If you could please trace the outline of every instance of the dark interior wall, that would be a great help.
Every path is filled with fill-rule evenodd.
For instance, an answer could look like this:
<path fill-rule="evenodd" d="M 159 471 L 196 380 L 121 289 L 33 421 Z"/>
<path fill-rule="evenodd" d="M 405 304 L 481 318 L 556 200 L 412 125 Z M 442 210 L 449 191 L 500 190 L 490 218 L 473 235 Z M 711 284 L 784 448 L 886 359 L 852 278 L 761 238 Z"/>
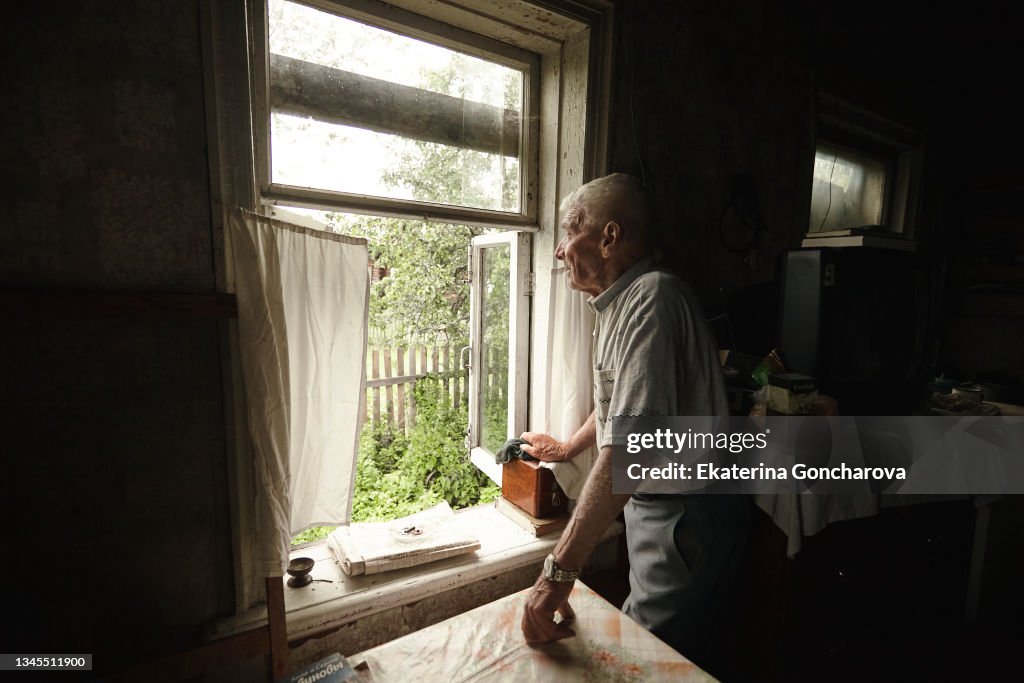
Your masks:
<path fill-rule="evenodd" d="M 0 326 L 0 417 L 12 513 L 6 525 L 10 535 L 5 574 L 37 575 L 39 581 L 16 592 L 5 614 L 16 630 L 7 642 L 10 651 L 94 652 L 100 669 L 118 665 L 109 658 L 116 653 L 128 659 L 173 649 L 194 640 L 202 623 L 234 608 L 218 320 L 153 320 L 127 314 L 96 321 L 81 310 L 63 310 L 49 320 L 5 320 Z M 0 286 L 7 294 L 20 289 L 205 294 L 215 290 L 213 266 L 198 2 L 80 1 L 53 6 L 22 4 L 5 18 L 0 50 L 6 69 L 0 161 L 0 179 L 6 190 L 7 217 L 0 233 Z"/>
<path fill-rule="evenodd" d="M 915 215 L 911 222 L 920 271 L 916 314 L 924 326 L 919 358 L 920 376 L 930 378 L 941 372 L 939 337 L 941 332 L 945 290 L 950 258 L 960 247 L 956 236 L 961 232 L 965 161 L 971 145 L 962 125 L 973 105 L 967 95 L 975 65 L 983 59 L 984 46 L 970 38 L 972 21 L 977 27 L 986 24 L 983 16 L 946 17 L 924 2 L 889 3 L 867 0 L 855 9 L 837 2 L 825 2 L 815 7 L 813 64 L 815 88 L 911 129 L 916 139 L 918 189 Z"/>
<path fill-rule="evenodd" d="M 719 292 L 770 279 L 775 276 L 775 259 L 782 250 L 797 247 L 807 226 L 817 93 L 826 93 L 917 131 L 922 152 L 921 185 L 917 238 L 937 292 L 943 291 L 949 256 L 963 245 L 966 172 L 977 152 L 974 143 L 982 130 L 1014 128 L 1010 107 L 1015 58 L 1008 54 L 1019 31 L 1000 3 L 982 3 L 965 16 L 946 16 L 924 2 L 890 3 L 869 0 L 852 9 L 847 2 L 732 0 L 728 2 L 624 2 L 618 7 L 610 168 L 644 176 L 660 207 L 660 223 L 672 262 L 692 282 L 709 310 L 719 306 Z M 730 210 L 738 175 L 748 175 L 757 193 L 757 213 L 764 230 L 755 249 L 728 250 L 721 237 L 734 247 L 743 245 L 744 227 Z"/>
<path fill-rule="evenodd" d="M 993 382 L 1002 385 L 1024 382 L 1024 203 L 1024 171 L 1019 160 L 1024 149 L 1024 93 L 1009 84 L 1017 77 L 1020 61 L 1018 47 L 1024 39 L 1021 19 L 1002 21 L 978 37 L 990 46 L 981 53 L 986 59 L 975 61 L 964 97 L 970 104 L 961 119 L 964 143 L 962 173 L 963 196 L 957 209 L 957 220 L 948 241 L 958 247 L 951 250 L 940 351 L 940 368 L 953 378 Z M 1017 391 L 998 399 L 1018 403 L 1024 402 L 1024 391 Z"/>
<path fill-rule="evenodd" d="M 816 81 L 851 101 L 870 103 L 879 113 L 916 128 L 921 134 L 924 160 L 918 233 L 922 252 L 931 268 L 935 296 L 940 304 L 935 317 L 932 358 L 936 371 L 964 380 L 996 378 L 1003 383 L 1024 382 L 1024 211 L 1019 200 L 1024 184 L 1018 161 L 1024 142 L 1019 122 L 1024 114 L 1024 95 L 1009 83 L 1017 81 L 1020 62 L 1018 47 L 1024 38 L 1021 9 L 1008 2 L 978 2 L 969 13 L 944 15 L 929 4 L 913 2 L 891 7 L 876 3 L 853 15 L 828 3 L 819 14 L 816 54 L 834 55 L 817 65 Z"/>
<path fill-rule="evenodd" d="M 796 3 L 774 3 L 755 0 L 726 2 L 658 2 L 622 3 L 618 6 L 610 169 L 644 175 L 659 209 L 659 225 L 671 261 L 693 285 L 708 308 L 715 308 L 719 291 L 769 279 L 774 275 L 774 257 L 802 234 L 807 213 L 802 196 L 809 196 L 808 154 L 812 154 L 812 75 L 809 62 L 811 17 Z M 763 228 L 756 249 L 742 249 L 752 233 L 726 207 L 731 203 L 738 175 L 752 178 Z M 722 243 L 720 232 L 738 252 L 732 252 Z"/>

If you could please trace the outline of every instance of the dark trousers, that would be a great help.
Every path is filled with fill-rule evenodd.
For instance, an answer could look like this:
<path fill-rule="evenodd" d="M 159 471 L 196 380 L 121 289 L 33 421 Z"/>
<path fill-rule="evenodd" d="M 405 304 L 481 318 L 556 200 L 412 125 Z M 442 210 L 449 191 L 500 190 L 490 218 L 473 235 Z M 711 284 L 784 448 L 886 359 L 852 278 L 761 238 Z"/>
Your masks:
<path fill-rule="evenodd" d="M 746 495 L 700 494 L 661 496 L 637 494 L 625 506 L 625 515 L 631 591 L 623 606 L 624 612 L 682 654 L 699 665 L 714 658 L 731 595 L 746 548 L 753 508 L 752 501 Z"/>

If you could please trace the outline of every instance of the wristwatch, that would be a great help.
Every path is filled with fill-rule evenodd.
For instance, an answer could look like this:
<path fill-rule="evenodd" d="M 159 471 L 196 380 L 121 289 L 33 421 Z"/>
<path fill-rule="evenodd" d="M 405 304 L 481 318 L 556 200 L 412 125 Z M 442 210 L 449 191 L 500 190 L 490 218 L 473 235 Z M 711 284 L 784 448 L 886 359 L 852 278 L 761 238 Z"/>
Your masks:
<path fill-rule="evenodd" d="M 567 570 L 560 568 L 557 564 L 553 554 L 549 554 L 544 560 L 542 576 L 548 580 L 559 583 L 573 583 L 579 576 L 580 572 Z"/>

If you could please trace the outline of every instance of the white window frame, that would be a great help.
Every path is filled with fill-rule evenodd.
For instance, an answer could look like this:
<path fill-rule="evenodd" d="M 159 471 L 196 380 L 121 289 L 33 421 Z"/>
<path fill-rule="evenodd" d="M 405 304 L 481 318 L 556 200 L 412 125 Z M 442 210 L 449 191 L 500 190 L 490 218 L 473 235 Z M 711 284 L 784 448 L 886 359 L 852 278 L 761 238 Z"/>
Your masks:
<path fill-rule="evenodd" d="M 509 356 L 507 394 L 509 398 L 507 421 L 507 435 L 516 436 L 525 431 L 527 418 L 530 309 L 530 297 L 532 293 L 532 273 L 530 267 L 530 234 L 520 232 L 484 234 L 472 239 L 470 250 L 470 276 L 471 282 L 469 372 L 469 428 L 467 440 L 471 461 L 495 483 L 501 485 L 501 466 L 495 463 L 494 455 L 481 444 L 481 405 L 480 396 L 481 378 L 479 369 L 483 367 L 482 353 L 484 272 L 483 263 L 483 251 L 498 246 L 507 246 L 509 250 L 510 269 L 508 337 L 509 341 Z"/>
<path fill-rule="evenodd" d="M 389 0 L 388 5 L 366 0 L 342 0 L 347 8 L 389 7 L 412 21 L 425 14 L 439 28 L 447 27 L 507 43 L 540 56 L 539 87 L 529 109 L 537 112 L 537 150 L 534 224 L 491 220 L 485 211 L 474 224 L 509 229 L 537 229 L 530 246 L 535 275 L 529 351 L 529 425 L 542 426 L 548 410 L 544 379 L 549 374 L 548 339 L 553 332 L 547 313 L 559 228 L 559 200 L 583 183 L 606 172 L 611 81 L 613 1 L 607 0 L 454 0 L 426 3 L 421 0 Z M 253 111 L 263 97 L 254 78 L 256 27 L 265 20 L 265 0 L 200 0 L 205 95 L 215 271 L 218 292 L 234 292 L 234 279 L 225 238 L 226 215 L 236 207 L 267 213 L 260 172 Z M 248 436 L 236 321 L 224 323 L 222 345 L 228 449 L 228 490 L 232 519 L 236 609 L 240 614 L 261 602 L 263 578 L 252 573 L 250 540 L 255 522 L 246 504 L 256 495 L 251 470 L 252 445 Z M 415 214 L 416 218 L 447 221 L 452 219 L 430 206 Z M 309 197 L 290 204 L 312 208 L 343 208 Z M 346 617 L 346 609 L 338 606 L 331 611 L 340 624 Z M 347 209 L 360 212 L 357 201 Z"/>
<path fill-rule="evenodd" d="M 451 204 L 440 204 L 272 183 L 271 123 L 268 2 L 261 2 L 261 12 L 253 12 L 252 43 L 263 48 L 254 50 L 252 61 L 254 144 L 258 185 L 262 203 L 384 216 L 522 230 L 537 230 L 537 199 L 540 69 L 540 56 L 520 48 L 475 34 L 376 0 L 287 0 L 338 16 L 513 68 L 524 72 L 522 122 L 520 129 L 520 210 L 516 212 L 468 208 Z"/>

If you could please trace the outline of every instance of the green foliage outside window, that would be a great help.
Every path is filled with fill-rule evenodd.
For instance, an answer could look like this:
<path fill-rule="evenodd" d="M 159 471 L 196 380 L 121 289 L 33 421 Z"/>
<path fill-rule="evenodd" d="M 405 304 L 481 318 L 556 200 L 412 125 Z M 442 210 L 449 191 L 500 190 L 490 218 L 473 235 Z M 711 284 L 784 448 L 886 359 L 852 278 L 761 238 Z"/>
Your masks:
<path fill-rule="evenodd" d="M 444 375 L 433 374 L 417 380 L 414 392 L 417 408 L 417 420 L 408 435 L 388 422 L 367 425 L 361 433 L 352 516 L 354 522 L 383 521 L 415 513 L 446 500 L 456 509 L 493 501 L 500 495 L 500 490 L 468 460 L 464 443 L 468 415 L 464 405 L 454 410 L 445 394 Z M 329 534 L 333 527 L 316 527 L 296 536 L 292 542 L 296 544 L 317 540 Z"/>
<path fill-rule="evenodd" d="M 364 431 L 358 464 L 356 493 L 353 508 L 353 521 L 377 521 L 391 519 L 420 511 L 445 500 L 455 509 L 495 500 L 500 492 L 467 458 L 464 442 L 468 416 L 464 408 L 453 409 L 446 397 L 442 375 L 429 375 L 416 381 L 415 396 L 417 408 L 416 423 L 407 437 L 387 425 Z"/>

